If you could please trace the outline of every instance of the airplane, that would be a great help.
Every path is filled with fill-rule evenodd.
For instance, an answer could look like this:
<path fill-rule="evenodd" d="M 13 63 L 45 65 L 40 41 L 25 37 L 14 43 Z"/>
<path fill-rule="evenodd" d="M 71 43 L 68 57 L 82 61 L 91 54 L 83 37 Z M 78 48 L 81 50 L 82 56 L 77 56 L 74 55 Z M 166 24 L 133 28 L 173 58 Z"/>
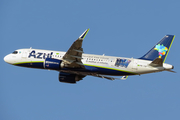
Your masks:
<path fill-rule="evenodd" d="M 74 43 L 70 47 L 67 52 L 59 51 L 47 50 L 28 48 L 30 49 L 20 49 L 16 50 L 12 53 L 5 56 L 4 61 L 12 65 L 24 67 L 44 69 L 51 70 L 55 70 L 59 72 L 59 81 L 67 83 L 75 83 L 81 80 L 88 75 L 96 77 L 103 78 L 110 80 L 114 80 L 117 79 L 122 80 L 126 80 L 128 76 L 146 74 L 150 73 L 166 71 L 173 72 L 172 70 L 175 66 L 165 63 L 166 58 L 170 50 L 172 44 L 175 37 L 174 35 L 166 35 L 145 54 L 141 57 L 136 59 L 134 58 L 130 58 L 110 56 L 90 54 L 84 54 L 82 46 L 82 43 L 89 30 L 90 29 L 86 29 Z M 115 78 L 118 76 L 122 76 L 122 78 Z"/>

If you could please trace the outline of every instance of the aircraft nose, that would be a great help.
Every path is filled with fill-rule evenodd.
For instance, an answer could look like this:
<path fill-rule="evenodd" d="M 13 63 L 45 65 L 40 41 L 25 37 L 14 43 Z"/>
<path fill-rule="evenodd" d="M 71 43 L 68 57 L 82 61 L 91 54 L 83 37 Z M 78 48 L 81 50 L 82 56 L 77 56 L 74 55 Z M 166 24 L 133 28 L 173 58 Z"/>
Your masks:
<path fill-rule="evenodd" d="M 11 56 L 7 55 L 4 57 L 4 61 L 8 63 L 10 63 L 10 57 Z"/>
<path fill-rule="evenodd" d="M 7 62 L 7 56 L 5 56 L 4 59 L 5 62 Z"/>

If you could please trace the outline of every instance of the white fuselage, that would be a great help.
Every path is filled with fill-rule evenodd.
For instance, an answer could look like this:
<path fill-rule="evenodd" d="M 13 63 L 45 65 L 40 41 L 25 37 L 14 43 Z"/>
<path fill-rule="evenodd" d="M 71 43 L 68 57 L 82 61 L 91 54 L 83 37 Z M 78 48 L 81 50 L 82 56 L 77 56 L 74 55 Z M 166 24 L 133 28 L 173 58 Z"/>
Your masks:
<path fill-rule="evenodd" d="M 129 58 L 120 57 L 108 56 L 101 55 L 87 54 L 82 54 L 82 63 L 86 66 L 90 66 L 96 68 L 101 68 L 111 70 L 120 71 L 130 73 L 132 73 L 132 75 L 137 75 L 149 73 L 158 72 L 166 70 L 169 70 L 173 68 L 173 66 L 169 64 L 163 63 L 163 66 L 161 67 L 153 67 L 149 65 L 152 61 L 139 59 Z M 32 66 L 30 65 L 33 65 L 33 63 L 44 63 L 46 58 L 49 58 L 62 60 L 63 55 L 64 57 L 65 52 L 59 51 L 45 50 L 37 49 L 33 49 L 29 48 L 31 49 L 21 49 L 15 50 L 18 52 L 16 53 L 11 53 L 4 57 L 4 59 L 7 63 L 15 65 L 27 64 L 30 66 L 26 66 L 24 67 L 29 67 L 36 68 L 36 67 Z M 123 76 L 123 74 L 111 74 L 105 73 L 106 75 L 110 75 Z M 43 70 L 43 66 L 39 67 L 38 66 L 37 68 L 42 68 Z"/>

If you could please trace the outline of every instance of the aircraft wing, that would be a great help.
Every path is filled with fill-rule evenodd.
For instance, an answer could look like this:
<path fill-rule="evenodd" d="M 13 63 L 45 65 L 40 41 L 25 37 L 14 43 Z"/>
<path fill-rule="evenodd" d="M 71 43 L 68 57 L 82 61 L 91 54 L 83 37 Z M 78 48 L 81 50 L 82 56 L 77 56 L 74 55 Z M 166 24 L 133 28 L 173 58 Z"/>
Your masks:
<path fill-rule="evenodd" d="M 116 80 L 114 79 L 122 80 L 126 80 L 128 76 L 124 76 L 121 78 L 116 78 L 108 76 L 106 76 L 97 74 L 95 75 L 91 75 L 95 77 L 104 78 L 110 80 Z"/>
<path fill-rule="evenodd" d="M 89 30 L 88 28 L 87 30 L 85 30 L 83 34 L 73 43 L 69 49 L 65 54 L 63 57 L 63 63 L 65 67 L 74 68 L 85 68 L 81 60 L 82 58 L 83 49 L 82 46 L 83 39 L 84 39 Z"/>

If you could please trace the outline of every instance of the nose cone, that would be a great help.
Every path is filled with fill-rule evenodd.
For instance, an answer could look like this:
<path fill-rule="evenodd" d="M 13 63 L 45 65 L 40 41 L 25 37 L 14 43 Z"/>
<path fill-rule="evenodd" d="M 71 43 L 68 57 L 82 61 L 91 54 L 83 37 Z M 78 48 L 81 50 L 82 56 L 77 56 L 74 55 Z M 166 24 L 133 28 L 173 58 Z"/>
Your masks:
<path fill-rule="evenodd" d="M 4 61 L 10 64 L 11 64 L 11 62 L 10 55 L 6 55 L 4 58 Z"/>
<path fill-rule="evenodd" d="M 7 56 L 5 56 L 4 59 L 5 62 L 7 62 Z"/>

